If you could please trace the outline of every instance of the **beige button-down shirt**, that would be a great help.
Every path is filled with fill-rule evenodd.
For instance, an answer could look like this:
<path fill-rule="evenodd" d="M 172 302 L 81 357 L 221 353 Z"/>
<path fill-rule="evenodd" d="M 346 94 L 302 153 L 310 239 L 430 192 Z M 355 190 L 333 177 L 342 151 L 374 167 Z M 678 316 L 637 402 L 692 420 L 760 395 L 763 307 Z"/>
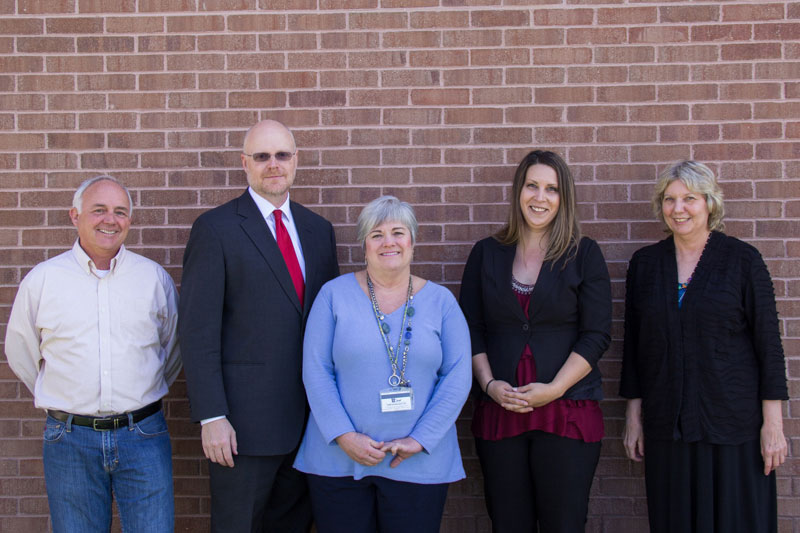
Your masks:
<path fill-rule="evenodd" d="M 92 261 L 76 241 L 72 249 L 38 265 L 23 279 L 13 306 L 6 333 L 5 350 L 9 366 L 33 393 L 36 407 L 86 415 L 104 415 L 121 413 L 137 409 L 162 398 L 179 373 L 181 365 L 177 340 L 177 293 L 171 277 L 156 263 L 122 247 L 105 275 L 99 274 Z"/>

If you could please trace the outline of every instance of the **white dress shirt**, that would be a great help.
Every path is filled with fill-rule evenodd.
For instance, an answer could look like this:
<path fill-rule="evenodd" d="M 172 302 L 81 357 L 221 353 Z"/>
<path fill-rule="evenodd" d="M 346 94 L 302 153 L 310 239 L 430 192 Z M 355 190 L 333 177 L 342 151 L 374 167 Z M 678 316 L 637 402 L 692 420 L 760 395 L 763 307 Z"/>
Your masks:
<path fill-rule="evenodd" d="M 298 232 L 291 212 L 289 195 L 280 207 L 282 214 L 282 221 L 291 239 L 302 273 L 304 281 L 306 277 L 306 269 Z M 274 214 L 275 206 L 267 200 L 248 187 L 248 191 L 266 222 L 273 236 L 277 242 Z"/>
<path fill-rule="evenodd" d="M 6 356 L 11 369 L 33 393 L 36 407 L 90 416 L 103 416 L 136 410 L 162 398 L 179 373 L 181 366 L 177 337 L 177 293 L 170 275 L 156 263 L 122 247 L 112 260 L 110 270 L 102 277 L 77 240 L 72 249 L 36 266 L 21 282 L 10 316 L 5 341 Z"/>

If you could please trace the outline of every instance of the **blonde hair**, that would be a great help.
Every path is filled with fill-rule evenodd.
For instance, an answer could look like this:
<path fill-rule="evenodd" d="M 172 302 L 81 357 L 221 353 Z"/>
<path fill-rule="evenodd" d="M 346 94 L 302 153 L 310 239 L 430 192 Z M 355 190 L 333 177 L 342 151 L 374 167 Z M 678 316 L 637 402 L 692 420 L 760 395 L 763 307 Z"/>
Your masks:
<path fill-rule="evenodd" d="M 665 191 L 673 181 L 680 180 L 691 191 L 701 194 L 705 197 L 709 212 L 708 221 L 708 230 L 713 231 L 724 231 L 724 214 L 723 193 L 713 172 L 704 164 L 690 160 L 686 160 L 675 163 L 660 173 L 657 180 L 652 201 L 653 210 L 656 218 L 666 225 L 662 209 L 662 205 Z M 670 231 L 667 226 L 666 232 Z"/>

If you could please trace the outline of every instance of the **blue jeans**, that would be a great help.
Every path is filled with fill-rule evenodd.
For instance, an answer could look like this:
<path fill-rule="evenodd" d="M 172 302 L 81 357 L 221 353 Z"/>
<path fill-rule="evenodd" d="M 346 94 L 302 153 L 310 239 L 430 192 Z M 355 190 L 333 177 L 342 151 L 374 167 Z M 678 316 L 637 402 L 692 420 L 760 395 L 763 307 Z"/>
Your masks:
<path fill-rule="evenodd" d="M 87 427 L 73 425 L 70 418 L 66 423 L 47 417 L 44 433 L 43 456 L 45 478 L 51 517 L 54 533 L 80 533 L 109 531 L 112 511 L 112 490 L 117 502 L 122 528 L 127 533 L 157 533 L 172 532 L 174 527 L 174 506 L 172 476 L 171 447 L 166 422 L 161 411 L 127 427 L 108 431 L 96 431 Z"/>

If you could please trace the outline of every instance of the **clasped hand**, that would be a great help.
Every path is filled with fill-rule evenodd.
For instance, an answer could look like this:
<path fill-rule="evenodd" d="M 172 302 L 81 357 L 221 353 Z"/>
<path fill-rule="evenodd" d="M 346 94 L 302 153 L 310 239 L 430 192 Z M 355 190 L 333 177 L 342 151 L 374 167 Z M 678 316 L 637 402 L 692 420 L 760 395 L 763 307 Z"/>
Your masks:
<path fill-rule="evenodd" d="M 382 462 L 388 452 L 394 456 L 390 464 L 390 468 L 395 468 L 404 460 L 414 455 L 422 450 L 422 446 L 413 438 L 407 437 L 386 442 L 378 442 L 363 434 L 355 432 L 348 432 L 336 438 L 338 444 L 353 461 L 365 466 L 374 466 Z"/>
<path fill-rule="evenodd" d="M 513 387 L 507 382 L 500 380 L 493 380 L 487 389 L 487 393 L 495 402 L 499 404 L 505 409 L 513 412 L 522 413 L 532 412 L 534 408 L 543 406 L 553 401 L 561 396 L 560 392 L 550 383 L 541 383 L 535 382 L 519 387 Z"/>

